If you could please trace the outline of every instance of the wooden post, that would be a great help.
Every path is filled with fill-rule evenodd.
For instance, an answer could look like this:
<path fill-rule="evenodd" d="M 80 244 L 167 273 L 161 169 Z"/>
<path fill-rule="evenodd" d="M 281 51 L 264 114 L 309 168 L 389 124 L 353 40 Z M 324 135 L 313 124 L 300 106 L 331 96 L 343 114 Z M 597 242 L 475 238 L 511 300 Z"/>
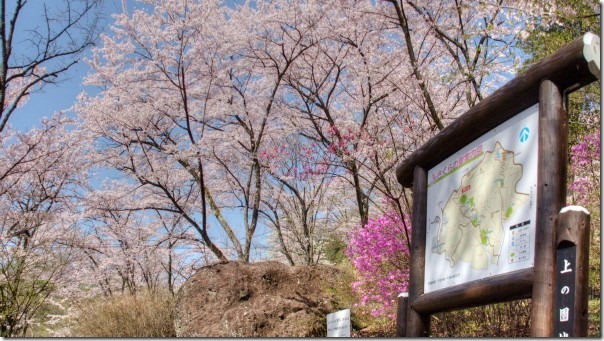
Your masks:
<path fill-rule="evenodd" d="M 559 223 L 557 231 L 557 245 L 556 300 L 554 314 L 554 336 L 573 337 L 586 337 L 588 329 L 588 286 L 589 252 L 590 214 L 585 208 L 577 206 L 569 206 L 561 210 L 559 216 Z"/>
<path fill-rule="evenodd" d="M 397 306 L 396 329 L 396 337 L 402 337 L 406 336 L 407 308 L 408 310 L 408 293 L 400 293 L 397 299 Z"/>
<path fill-rule="evenodd" d="M 409 282 L 409 302 L 407 312 L 407 328 L 406 333 L 408 337 L 414 337 L 429 336 L 429 330 L 430 314 L 421 314 L 413 309 L 413 301 L 424 292 L 425 255 L 426 233 L 427 183 L 427 171 L 421 167 L 416 166 L 414 171 L 413 190 L 412 232 L 411 245 L 411 258 Z"/>
<path fill-rule="evenodd" d="M 565 189 L 566 183 L 567 122 L 561 93 L 558 87 L 551 80 L 544 80 L 541 84 L 539 94 L 539 151 L 538 170 L 537 207 L 534 276 L 532 298 L 531 337 L 553 337 L 553 311 L 555 280 L 554 276 L 555 256 L 555 234 L 559 210 L 564 206 L 566 193 Z"/>

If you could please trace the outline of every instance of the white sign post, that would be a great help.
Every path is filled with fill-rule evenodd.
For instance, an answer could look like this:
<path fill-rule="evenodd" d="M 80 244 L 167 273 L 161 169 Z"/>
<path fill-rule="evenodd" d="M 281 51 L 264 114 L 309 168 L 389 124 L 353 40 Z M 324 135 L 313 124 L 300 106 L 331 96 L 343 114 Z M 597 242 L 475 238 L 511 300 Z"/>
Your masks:
<path fill-rule="evenodd" d="M 351 337 L 350 309 L 345 309 L 333 313 L 327 314 L 326 318 L 327 322 L 327 337 Z"/>

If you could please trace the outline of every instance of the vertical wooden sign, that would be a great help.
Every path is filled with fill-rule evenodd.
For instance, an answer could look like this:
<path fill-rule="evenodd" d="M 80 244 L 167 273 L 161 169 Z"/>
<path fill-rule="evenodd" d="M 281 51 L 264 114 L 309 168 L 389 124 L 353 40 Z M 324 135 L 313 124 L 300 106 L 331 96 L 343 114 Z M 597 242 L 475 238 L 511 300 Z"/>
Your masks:
<path fill-rule="evenodd" d="M 576 261 L 576 245 L 572 245 L 557 249 L 556 255 L 557 259 L 556 272 L 556 296 L 554 310 L 554 336 L 565 337 L 574 336 L 575 334 L 573 323 L 575 319 L 575 293 L 576 289 L 575 282 L 575 274 L 577 270 Z"/>
<path fill-rule="evenodd" d="M 588 328 L 587 318 L 588 308 L 588 292 L 589 244 L 590 216 L 588 211 L 582 207 L 576 206 L 570 206 L 562 209 L 558 217 L 555 281 L 554 324 L 553 337 L 586 337 Z"/>

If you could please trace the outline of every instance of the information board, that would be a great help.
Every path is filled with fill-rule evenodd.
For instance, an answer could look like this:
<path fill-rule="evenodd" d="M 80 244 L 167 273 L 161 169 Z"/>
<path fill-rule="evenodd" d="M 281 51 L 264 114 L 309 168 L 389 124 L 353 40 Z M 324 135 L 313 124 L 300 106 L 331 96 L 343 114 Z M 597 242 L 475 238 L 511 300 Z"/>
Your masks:
<path fill-rule="evenodd" d="M 538 105 L 534 105 L 485 134 L 432 168 L 428 172 L 427 211 L 424 292 L 429 292 L 472 281 L 534 266 L 534 257 L 537 183 L 538 127 L 539 122 Z"/>

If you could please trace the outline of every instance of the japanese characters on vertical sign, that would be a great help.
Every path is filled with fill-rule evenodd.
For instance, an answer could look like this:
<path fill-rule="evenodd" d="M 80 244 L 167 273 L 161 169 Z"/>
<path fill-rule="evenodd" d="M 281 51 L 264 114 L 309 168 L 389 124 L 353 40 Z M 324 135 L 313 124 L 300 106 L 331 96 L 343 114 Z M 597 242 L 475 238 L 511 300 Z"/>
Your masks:
<path fill-rule="evenodd" d="M 575 292 L 576 252 L 576 245 L 567 247 L 557 249 L 556 274 L 556 296 L 554 310 L 555 315 L 554 324 L 554 337 L 574 337 Z"/>

